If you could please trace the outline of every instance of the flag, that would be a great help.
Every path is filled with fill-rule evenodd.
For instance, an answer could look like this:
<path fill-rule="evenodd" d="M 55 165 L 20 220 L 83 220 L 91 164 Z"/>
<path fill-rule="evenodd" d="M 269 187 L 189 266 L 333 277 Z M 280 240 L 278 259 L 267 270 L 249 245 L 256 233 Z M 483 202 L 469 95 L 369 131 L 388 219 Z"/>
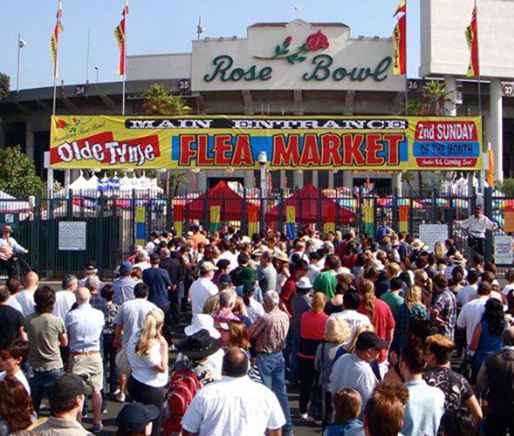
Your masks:
<path fill-rule="evenodd" d="M 473 9 L 471 23 L 467 28 L 465 34 L 468 45 L 470 52 L 470 60 L 467 72 L 467 77 L 476 77 L 480 76 L 479 57 L 478 25 L 477 18 L 477 9 L 476 4 Z"/>
<path fill-rule="evenodd" d="M 488 183 L 489 187 L 494 188 L 494 174 L 495 170 L 494 163 L 494 157 L 492 148 L 489 143 L 488 154 L 487 152 L 488 158 L 487 181 L 487 185 Z"/>
<path fill-rule="evenodd" d="M 51 40 L 50 44 L 52 60 L 53 68 L 53 72 L 54 78 L 58 78 L 58 64 L 59 44 L 60 34 L 63 30 L 62 21 L 62 0 L 58 0 L 58 5 L 56 17 L 56 23 L 53 31 L 51 36 Z"/>
<path fill-rule="evenodd" d="M 123 9 L 122 14 L 122 18 L 119 24 L 115 29 L 115 36 L 119 49 L 118 75 L 124 76 L 126 72 L 126 18 L 129 12 L 128 5 L 128 0 L 127 0 Z"/>
<path fill-rule="evenodd" d="M 395 75 L 405 75 L 407 70 L 407 58 L 406 43 L 407 33 L 406 35 L 407 27 L 407 7 L 406 0 L 400 0 L 400 3 L 394 15 L 398 17 L 398 20 L 393 33 L 394 58 L 393 73 Z"/>

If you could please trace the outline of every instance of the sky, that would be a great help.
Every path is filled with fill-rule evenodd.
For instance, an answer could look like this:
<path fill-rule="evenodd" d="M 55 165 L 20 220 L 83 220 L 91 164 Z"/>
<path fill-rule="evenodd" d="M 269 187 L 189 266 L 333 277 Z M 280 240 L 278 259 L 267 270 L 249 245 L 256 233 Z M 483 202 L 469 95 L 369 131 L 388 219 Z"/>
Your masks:
<path fill-rule="evenodd" d="M 186 52 L 191 52 L 191 41 L 196 38 L 196 28 L 200 15 L 205 31 L 203 37 L 235 36 L 246 37 L 246 27 L 257 22 L 290 21 L 297 18 L 313 22 L 342 22 L 350 26 L 354 35 L 390 37 L 395 24 L 394 11 L 400 0 L 258 0 L 251 2 L 244 0 L 130 0 L 130 12 L 128 24 L 128 55 Z M 87 74 L 90 82 L 100 81 L 105 82 L 120 80 L 116 73 L 118 51 L 113 31 L 120 19 L 124 0 L 63 0 L 63 23 L 64 31 L 61 35 L 60 78 L 67 85 L 85 83 Z M 16 89 L 17 55 L 17 44 L 18 32 L 27 44 L 21 51 L 20 90 L 53 85 L 49 42 L 55 19 L 57 0 L 0 0 L 0 71 L 11 76 L 11 89 Z M 408 58 L 408 77 L 417 77 L 420 56 L 419 15 L 419 0 L 410 0 L 409 5 Z M 88 32 L 90 44 L 89 69 L 86 60 L 87 56 Z"/>

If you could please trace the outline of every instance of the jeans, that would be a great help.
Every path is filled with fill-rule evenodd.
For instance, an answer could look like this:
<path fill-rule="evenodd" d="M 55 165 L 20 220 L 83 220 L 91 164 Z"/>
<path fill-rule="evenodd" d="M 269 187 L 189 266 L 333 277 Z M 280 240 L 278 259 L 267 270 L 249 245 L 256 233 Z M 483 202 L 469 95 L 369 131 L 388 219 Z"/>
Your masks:
<path fill-rule="evenodd" d="M 119 371 L 115 363 L 116 353 L 117 355 L 117 349 L 113 347 L 114 335 L 112 334 L 103 334 L 103 362 L 105 379 L 106 381 L 105 386 L 109 385 L 109 393 L 112 394 L 116 391 L 119 373 Z M 104 392 L 106 390 L 104 387 Z"/>
<path fill-rule="evenodd" d="M 286 419 L 286 423 L 283 428 L 283 434 L 291 433 L 292 427 L 291 415 L 285 383 L 285 360 L 282 352 L 277 352 L 275 353 L 258 353 L 256 358 L 257 366 L 260 372 L 264 385 L 273 391 L 277 397 L 281 406 Z"/>
<path fill-rule="evenodd" d="M 315 381 L 318 376 L 318 372 L 314 369 L 314 359 L 304 359 L 306 358 L 298 358 L 299 362 L 299 369 L 301 386 L 300 397 L 299 405 L 300 413 L 303 414 L 308 412 L 308 406 L 311 392 L 313 385 Z"/>
<path fill-rule="evenodd" d="M 298 383 L 299 377 L 299 362 L 298 355 L 300 344 L 300 339 L 299 334 L 294 333 L 293 329 L 289 329 L 289 331 L 286 340 L 286 346 L 284 354 L 286 361 L 286 377 L 289 382 L 293 384 Z"/>
<path fill-rule="evenodd" d="M 58 378 L 65 374 L 63 368 L 56 369 L 47 371 L 34 371 L 34 376 L 30 380 L 29 384 L 31 389 L 31 393 L 34 409 L 37 415 L 39 414 L 40 404 L 46 392 L 48 395 L 49 390 Z"/>

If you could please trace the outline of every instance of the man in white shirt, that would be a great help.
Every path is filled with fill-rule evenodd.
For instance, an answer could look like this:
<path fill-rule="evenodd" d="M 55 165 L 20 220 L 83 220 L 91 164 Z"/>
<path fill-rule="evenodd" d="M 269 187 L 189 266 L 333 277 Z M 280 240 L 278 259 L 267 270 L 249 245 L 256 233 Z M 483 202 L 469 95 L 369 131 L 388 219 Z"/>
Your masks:
<path fill-rule="evenodd" d="M 387 349 L 388 343 L 380 339 L 374 332 L 367 331 L 360 334 L 357 340 L 354 352 L 345 354 L 337 359 L 334 363 L 331 371 L 328 389 L 333 395 L 344 388 L 352 388 L 356 390 L 360 393 L 362 401 L 362 409 L 364 410 L 366 404 L 378 382 L 377 378 L 372 369 L 370 364 L 377 359 L 381 349 Z"/>
<path fill-rule="evenodd" d="M 476 270 L 470 270 L 468 273 L 467 280 L 469 284 L 460 290 L 457 295 L 457 302 L 459 307 L 463 307 L 467 303 L 473 299 L 477 297 L 478 285 L 479 275 Z"/>
<path fill-rule="evenodd" d="M 480 321 L 485 310 L 485 305 L 487 301 L 491 296 L 492 288 L 490 282 L 482 281 L 478 287 L 477 294 L 478 292 L 478 297 L 470 301 L 464 305 L 457 319 L 457 327 L 466 330 L 466 340 L 468 347 L 471 343 L 475 327 Z"/>
<path fill-rule="evenodd" d="M 25 288 L 15 296 L 17 301 L 21 307 L 23 316 L 26 317 L 34 313 L 35 311 L 34 294 L 37 289 L 39 285 L 39 277 L 35 272 L 31 271 L 26 274 L 24 281 Z"/>
<path fill-rule="evenodd" d="M 76 276 L 72 275 L 67 275 L 63 280 L 62 284 L 63 290 L 56 293 L 56 301 L 52 314 L 60 318 L 64 321 L 67 314 L 75 303 L 76 301 L 75 293 L 78 288 L 78 280 Z"/>
<path fill-rule="evenodd" d="M 232 242 L 228 241 L 222 241 L 221 247 L 223 251 L 217 259 L 217 261 L 224 259 L 228 260 L 230 262 L 229 266 L 227 270 L 228 274 L 239 266 L 237 260 L 239 253 L 238 251 L 234 249 Z"/>
<path fill-rule="evenodd" d="M 216 295 L 219 291 L 217 287 L 213 282 L 214 272 L 218 269 L 210 262 L 203 262 L 200 267 L 200 277 L 194 281 L 190 288 L 190 298 L 192 306 L 192 312 L 193 316 L 203 312 L 203 307 L 206 301 L 212 296 Z"/>
<path fill-rule="evenodd" d="M 468 231 L 468 245 L 478 253 L 483 256 L 484 252 L 486 235 L 486 231 L 494 231 L 498 226 L 482 213 L 482 209 L 481 205 L 477 205 L 475 208 L 474 214 L 467 219 L 460 222 L 461 226 Z"/>
<path fill-rule="evenodd" d="M 223 380 L 206 385 L 195 396 L 182 420 L 183 436 L 261 436 L 265 434 L 272 436 L 280 436 L 282 433 L 281 429 L 286 421 L 278 401 L 273 392 L 263 385 L 251 381 L 247 375 L 249 363 L 248 355 L 238 348 L 229 348 L 226 353 L 223 362 Z"/>
<path fill-rule="evenodd" d="M 344 311 L 332 314 L 331 317 L 336 318 L 336 317 L 345 321 L 348 325 L 352 333 L 348 339 L 343 345 L 343 347 L 347 347 L 352 341 L 359 327 L 363 325 L 371 325 L 370 319 L 365 315 L 358 312 L 357 309 L 361 302 L 359 295 L 355 292 L 347 292 L 343 297 L 343 303 Z"/>

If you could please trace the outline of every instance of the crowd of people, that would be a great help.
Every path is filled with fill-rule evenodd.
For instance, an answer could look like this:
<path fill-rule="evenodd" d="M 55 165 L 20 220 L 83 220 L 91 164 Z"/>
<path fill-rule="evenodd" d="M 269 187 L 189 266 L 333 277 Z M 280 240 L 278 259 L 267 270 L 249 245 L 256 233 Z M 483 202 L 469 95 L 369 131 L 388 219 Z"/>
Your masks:
<path fill-rule="evenodd" d="M 172 232 L 153 232 L 147 245 L 135 247 L 134 253 L 121 263 L 112 282 L 103 282 L 93 264 L 85 266 L 81 280 L 72 275 L 66 276 L 59 291 L 40 284 L 36 272 L 28 272 L 22 283 L 11 277 L 0 289 L 0 408 L 0 434 L 89 435 L 80 421 L 91 412 L 91 433 L 102 433 L 106 398 L 125 403 L 117 417 L 118 435 L 293 435 L 293 421 L 321 428 L 326 436 L 514 435 L 514 270 L 500 277 L 494 264 L 485 262 L 479 254 L 467 259 L 450 239 L 428 248 L 423 241 L 383 227 L 373 236 L 336 232 L 321 234 L 311 225 L 298 232 L 297 239 L 289 242 L 284 234 L 270 230 L 249 237 L 226 225 L 211 234 L 195 225 L 181 237 Z M 299 394 L 299 410 L 293 410 L 289 400 L 292 392 Z"/>

